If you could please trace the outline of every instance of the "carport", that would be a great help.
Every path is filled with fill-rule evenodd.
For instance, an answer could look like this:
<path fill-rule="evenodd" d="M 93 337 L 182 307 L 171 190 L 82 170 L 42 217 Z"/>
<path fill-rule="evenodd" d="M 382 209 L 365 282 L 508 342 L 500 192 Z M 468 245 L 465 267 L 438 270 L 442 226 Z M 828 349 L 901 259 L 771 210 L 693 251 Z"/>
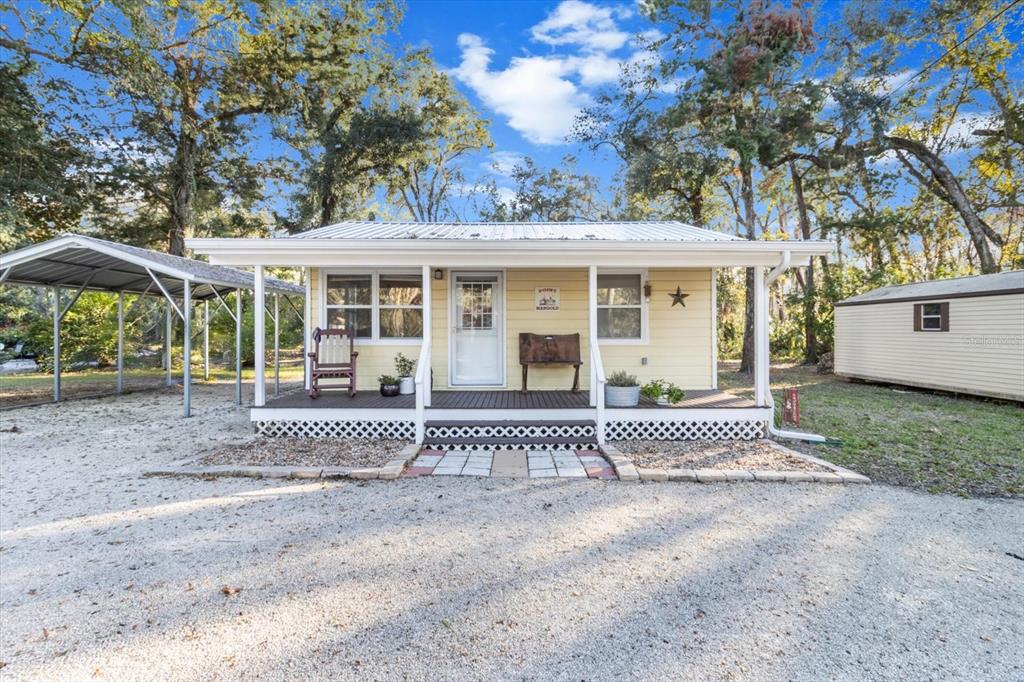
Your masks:
<path fill-rule="evenodd" d="M 53 300 L 53 400 L 61 400 L 61 373 L 60 350 L 62 320 L 85 290 L 117 292 L 117 393 L 124 392 L 124 321 L 147 296 L 161 297 L 167 302 L 164 335 L 164 357 L 167 385 L 173 384 L 171 372 L 171 347 L 174 316 L 183 323 L 183 374 L 184 416 L 191 416 L 191 362 L 194 303 L 202 303 L 202 323 L 204 377 L 209 379 L 209 317 L 223 308 L 235 322 L 235 345 L 236 403 L 242 403 L 241 355 L 243 308 L 243 291 L 255 289 L 254 275 L 242 270 L 79 235 L 63 236 L 0 256 L 0 283 L 50 287 Z M 280 389 L 280 343 L 281 299 L 301 320 L 302 312 L 291 300 L 290 296 L 305 296 L 304 287 L 274 278 L 267 278 L 259 293 L 265 300 L 254 302 L 272 318 L 274 330 L 275 393 Z M 139 295 L 132 307 L 126 312 L 124 302 L 126 293 Z M 62 306 L 63 289 L 73 290 L 69 301 Z M 272 296 L 273 308 L 267 306 L 266 293 Z M 235 299 L 233 308 L 226 300 L 233 293 Z"/>

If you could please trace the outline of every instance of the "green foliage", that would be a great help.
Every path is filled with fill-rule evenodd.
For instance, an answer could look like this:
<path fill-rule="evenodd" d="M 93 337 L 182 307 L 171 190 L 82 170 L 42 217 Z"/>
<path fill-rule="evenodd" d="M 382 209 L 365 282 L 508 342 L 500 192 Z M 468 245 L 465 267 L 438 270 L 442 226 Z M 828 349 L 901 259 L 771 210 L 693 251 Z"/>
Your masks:
<path fill-rule="evenodd" d="M 415 371 L 416 365 L 416 361 L 406 357 L 403 353 L 398 353 L 395 357 L 394 363 L 396 374 L 400 377 L 412 377 Z"/>
<path fill-rule="evenodd" d="M 481 218 L 491 221 L 587 221 L 607 218 L 608 209 L 599 205 L 597 199 L 597 181 L 594 177 L 576 170 L 577 160 L 573 155 L 566 155 L 559 166 L 543 171 L 531 158 L 524 158 L 511 169 L 509 176 L 515 186 L 514 193 L 510 198 L 503 198 L 493 182 L 485 188 L 486 203 L 480 208 Z"/>
<path fill-rule="evenodd" d="M 640 394 L 652 400 L 656 400 L 665 397 L 670 404 L 674 404 L 682 400 L 685 394 L 683 390 L 673 383 L 662 379 L 654 379 L 641 387 Z"/>
<path fill-rule="evenodd" d="M 385 386 L 393 386 L 399 383 L 397 378 L 391 375 L 385 375 L 387 374 L 378 376 L 378 381 L 380 385 Z"/>
<path fill-rule="evenodd" d="M 609 375 L 607 378 L 606 385 L 614 387 L 633 387 L 640 386 L 636 376 L 628 373 L 623 370 L 619 370 Z"/>

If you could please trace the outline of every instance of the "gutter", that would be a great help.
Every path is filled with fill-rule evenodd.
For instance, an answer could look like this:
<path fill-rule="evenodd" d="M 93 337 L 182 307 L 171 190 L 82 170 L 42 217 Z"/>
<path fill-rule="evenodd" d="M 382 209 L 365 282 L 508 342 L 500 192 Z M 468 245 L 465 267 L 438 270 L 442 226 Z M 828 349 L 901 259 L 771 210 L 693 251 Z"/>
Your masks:
<path fill-rule="evenodd" d="M 822 443 L 827 442 L 827 438 L 817 434 L 777 429 L 774 424 L 775 408 L 775 402 L 770 389 L 770 367 L 764 369 L 766 376 L 766 393 L 764 397 L 770 409 L 770 418 L 768 422 L 768 433 L 774 437 L 795 440 L 802 440 L 807 442 Z M 791 250 L 784 250 L 780 263 L 768 273 L 765 279 L 765 288 L 773 282 L 786 270 L 790 267 L 791 259 Z"/>

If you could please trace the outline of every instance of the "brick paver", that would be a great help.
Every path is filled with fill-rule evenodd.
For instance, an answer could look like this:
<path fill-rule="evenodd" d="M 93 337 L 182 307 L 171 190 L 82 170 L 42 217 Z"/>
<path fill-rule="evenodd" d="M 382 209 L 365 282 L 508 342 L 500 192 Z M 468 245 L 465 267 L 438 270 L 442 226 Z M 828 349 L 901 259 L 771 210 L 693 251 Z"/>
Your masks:
<path fill-rule="evenodd" d="M 599 452 L 591 450 L 575 450 L 525 449 L 443 451 L 425 448 L 410 464 L 403 475 L 410 477 L 431 475 L 442 476 L 469 476 L 503 478 L 589 478 L 608 480 L 617 478 L 614 468 Z"/>

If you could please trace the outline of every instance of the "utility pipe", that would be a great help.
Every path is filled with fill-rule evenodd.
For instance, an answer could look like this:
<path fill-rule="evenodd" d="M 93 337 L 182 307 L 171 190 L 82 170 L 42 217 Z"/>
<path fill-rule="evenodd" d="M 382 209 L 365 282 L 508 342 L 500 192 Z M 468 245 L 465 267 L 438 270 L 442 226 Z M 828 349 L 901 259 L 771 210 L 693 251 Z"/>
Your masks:
<path fill-rule="evenodd" d="M 766 361 L 764 367 L 755 370 L 764 372 L 764 380 L 765 392 L 764 399 L 770 409 L 770 417 L 768 423 L 768 433 L 774 437 L 811 442 L 827 442 L 826 437 L 816 434 L 777 429 L 774 424 L 775 404 L 770 388 L 770 366 Z M 790 266 L 791 258 L 791 252 L 787 250 L 782 252 L 782 258 L 779 264 L 768 273 L 765 278 L 765 288 L 779 277 Z"/>

